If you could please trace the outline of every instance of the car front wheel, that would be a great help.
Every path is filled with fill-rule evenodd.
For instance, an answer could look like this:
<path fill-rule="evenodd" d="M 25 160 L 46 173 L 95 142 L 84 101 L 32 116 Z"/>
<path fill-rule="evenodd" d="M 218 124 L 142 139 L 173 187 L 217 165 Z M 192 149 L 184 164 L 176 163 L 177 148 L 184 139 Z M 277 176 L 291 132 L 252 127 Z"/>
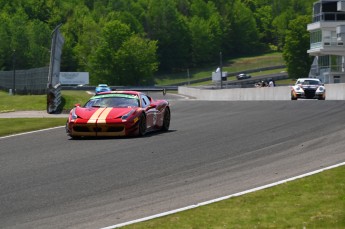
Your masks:
<path fill-rule="evenodd" d="M 146 133 L 147 126 L 146 125 L 146 116 L 143 114 L 142 114 L 139 121 L 139 136 L 144 136 Z"/>
<path fill-rule="evenodd" d="M 296 98 L 292 92 L 291 93 L 291 100 L 297 100 L 297 96 Z"/>
<path fill-rule="evenodd" d="M 167 107 L 164 114 L 163 124 L 161 130 L 166 131 L 170 130 L 169 129 L 170 123 L 171 114 L 170 113 L 170 109 Z"/>

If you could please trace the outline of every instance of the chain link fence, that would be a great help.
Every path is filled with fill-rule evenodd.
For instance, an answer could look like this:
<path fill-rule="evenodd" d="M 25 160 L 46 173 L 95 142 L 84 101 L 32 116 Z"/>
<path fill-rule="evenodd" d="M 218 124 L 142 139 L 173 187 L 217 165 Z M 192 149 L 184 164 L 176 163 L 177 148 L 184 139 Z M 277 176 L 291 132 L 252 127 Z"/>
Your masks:
<path fill-rule="evenodd" d="M 17 94 L 27 95 L 30 94 L 47 94 L 47 88 L 49 68 L 47 67 L 43 67 L 41 68 L 37 68 L 25 70 L 5 71 L 0 71 L 0 90 L 7 91 L 11 91 Z"/>

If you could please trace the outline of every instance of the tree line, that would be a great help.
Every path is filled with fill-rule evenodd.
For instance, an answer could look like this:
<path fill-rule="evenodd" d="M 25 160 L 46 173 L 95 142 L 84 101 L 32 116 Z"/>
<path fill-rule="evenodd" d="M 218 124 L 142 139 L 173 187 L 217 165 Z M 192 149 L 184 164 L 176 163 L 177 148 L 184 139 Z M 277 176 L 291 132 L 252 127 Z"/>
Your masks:
<path fill-rule="evenodd" d="M 218 63 L 220 51 L 224 59 L 275 51 L 282 51 L 290 69 L 295 68 L 298 64 L 299 74 L 308 70 L 311 59 L 306 52 L 309 42 L 306 26 L 311 20 L 313 0 L 152 0 L 0 0 L 0 70 L 12 70 L 14 63 L 17 69 L 25 69 L 45 66 L 49 65 L 51 33 L 57 25 L 62 24 L 60 29 L 65 39 L 62 56 L 61 71 L 89 71 L 91 84 L 105 82 L 112 85 L 152 85 L 154 81 L 154 74 L 158 72 L 176 72 L 191 68 L 206 66 Z M 296 47 L 299 52 L 296 57 Z"/>

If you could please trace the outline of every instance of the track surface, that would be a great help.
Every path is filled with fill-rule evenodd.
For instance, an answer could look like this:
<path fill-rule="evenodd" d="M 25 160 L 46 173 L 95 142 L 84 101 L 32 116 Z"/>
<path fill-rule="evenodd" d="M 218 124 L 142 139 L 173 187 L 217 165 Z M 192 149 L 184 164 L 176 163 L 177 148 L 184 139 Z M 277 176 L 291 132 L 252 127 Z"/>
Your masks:
<path fill-rule="evenodd" d="M 260 186 L 345 161 L 345 130 L 343 121 L 345 116 L 345 101 L 268 101 L 244 102 L 177 100 L 171 101 L 172 120 L 170 132 L 150 134 L 142 138 L 127 138 L 72 140 L 67 137 L 63 128 L 0 139 L 0 216 L 1 228 L 100 228 L 190 205 Z"/>

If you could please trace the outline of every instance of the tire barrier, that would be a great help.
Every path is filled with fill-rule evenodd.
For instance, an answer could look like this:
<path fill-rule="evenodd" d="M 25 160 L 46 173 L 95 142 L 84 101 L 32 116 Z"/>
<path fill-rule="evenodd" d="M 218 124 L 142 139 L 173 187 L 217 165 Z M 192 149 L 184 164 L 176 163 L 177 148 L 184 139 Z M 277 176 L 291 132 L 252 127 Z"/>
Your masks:
<path fill-rule="evenodd" d="M 61 98 L 61 85 L 59 84 L 55 86 L 54 87 L 50 86 L 47 91 L 47 113 L 51 114 L 56 113 L 60 110 Z"/>

